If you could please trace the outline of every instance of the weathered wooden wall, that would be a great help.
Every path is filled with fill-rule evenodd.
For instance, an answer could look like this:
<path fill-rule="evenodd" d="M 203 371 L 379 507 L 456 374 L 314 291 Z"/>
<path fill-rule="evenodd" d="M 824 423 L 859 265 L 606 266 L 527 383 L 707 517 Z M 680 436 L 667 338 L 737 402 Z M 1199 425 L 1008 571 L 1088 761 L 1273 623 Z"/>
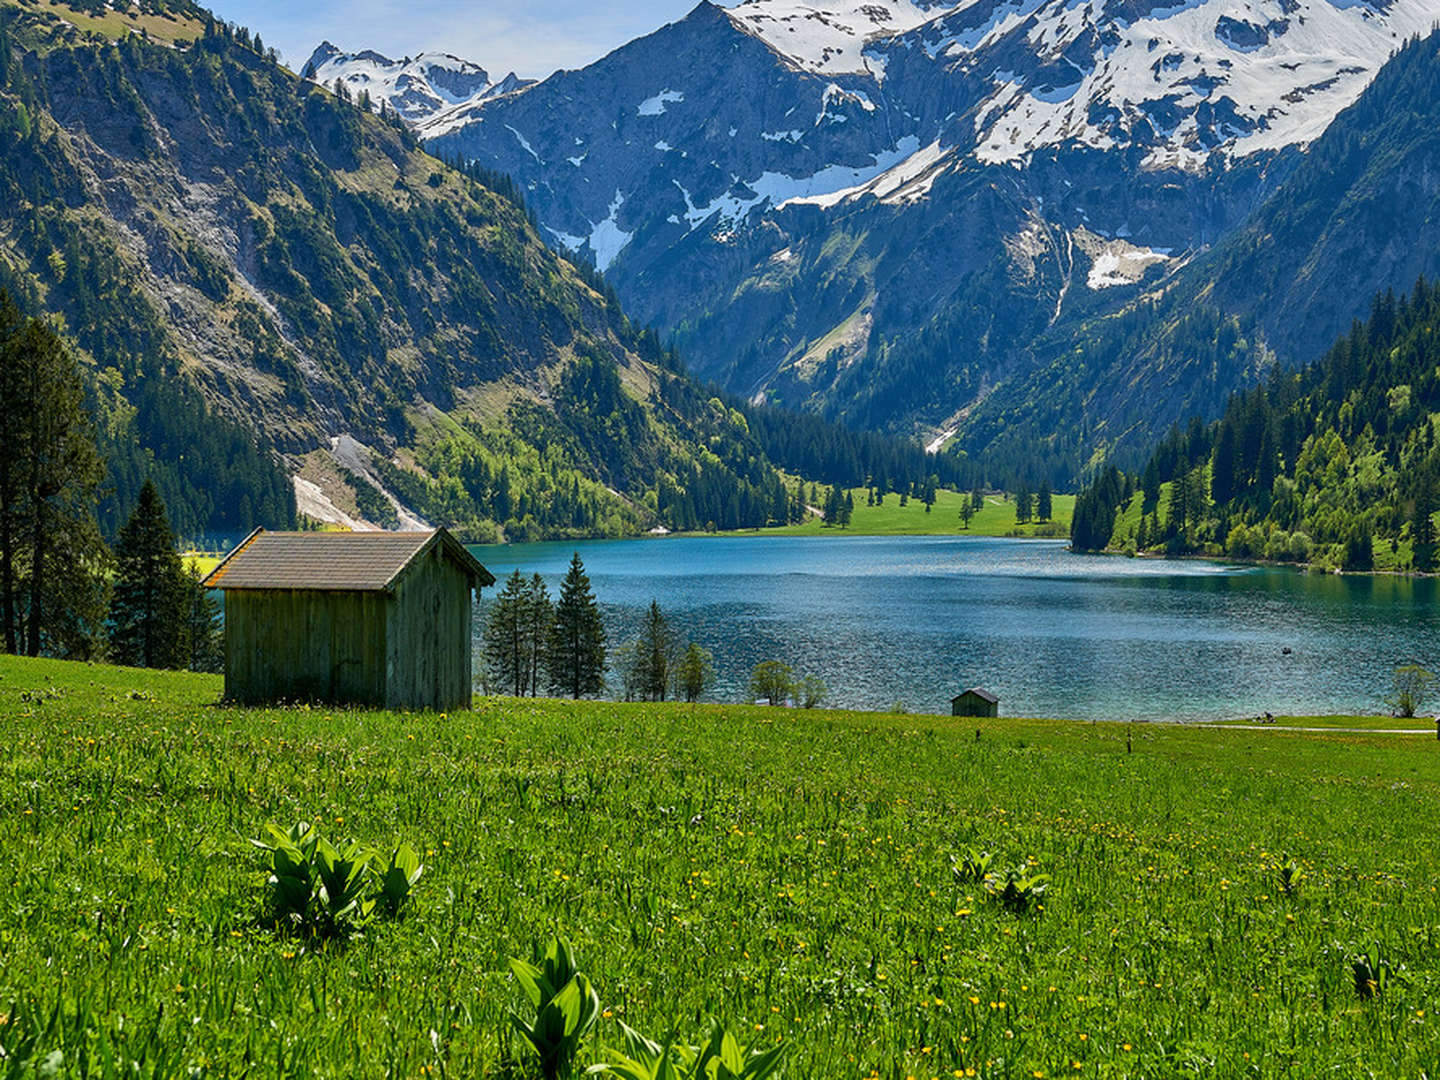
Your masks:
<path fill-rule="evenodd" d="M 225 596 L 226 698 L 242 703 L 305 700 L 381 705 L 386 704 L 387 608 L 393 601 L 381 592 L 275 591 L 230 590 Z"/>
<path fill-rule="evenodd" d="M 998 718 L 998 703 L 992 703 L 974 695 L 967 695 L 952 702 L 952 715 L 961 717 L 990 718 Z"/>
<path fill-rule="evenodd" d="M 406 570 L 394 587 L 394 602 L 389 611 L 386 666 L 388 685 L 387 702 L 391 707 L 454 710 L 471 706 L 473 662 L 472 658 L 471 593 L 469 578 L 436 545 Z"/>

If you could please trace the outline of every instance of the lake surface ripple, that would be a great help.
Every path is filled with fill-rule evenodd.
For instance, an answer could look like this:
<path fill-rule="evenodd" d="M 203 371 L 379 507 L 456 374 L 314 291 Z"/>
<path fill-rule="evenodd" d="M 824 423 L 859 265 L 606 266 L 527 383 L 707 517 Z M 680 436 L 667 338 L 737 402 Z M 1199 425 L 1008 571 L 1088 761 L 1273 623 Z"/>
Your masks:
<path fill-rule="evenodd" d="M 605 614 L 612 645 L 635 637 L 644 608 L 655 598 L 683 638 L 696 640 L 714 652 L 717 681 L 709 700 L 742 701 L 748 673 L 759 660 L 783 659 L 799 674 L 818 673 L 831 688 L 826 703 L 847 708 L 948 712 L 950 696 L 973 685 L 999 694 L 1002 714 L 1108 720 L 1205 720 L 1271 713 L 1381 712 L 1393 667 L 1404 662 L 1440 663 L 1440 627 L 1435 580 L 1325 575 L 1196 561 L 1160 561 L 1071 554 L 1063 542 L 950 537 L 756 537 L 656 539 L 477 547 L 475 553 L 501 580 L 514 569 L 542 573 L 555 596 L 572 552 L 579 550 Z"/>

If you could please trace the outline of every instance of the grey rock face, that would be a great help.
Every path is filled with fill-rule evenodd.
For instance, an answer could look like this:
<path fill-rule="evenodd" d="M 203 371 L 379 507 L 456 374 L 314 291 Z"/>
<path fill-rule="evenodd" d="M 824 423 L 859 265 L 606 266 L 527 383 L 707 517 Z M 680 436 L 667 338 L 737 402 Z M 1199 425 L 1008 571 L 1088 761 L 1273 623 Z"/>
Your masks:
<path fill-rule="evenodd" d="M 1326 0 L 1092 0 L 982 0 L 948 3 L 752 0 L 727 10 L 704 1 L 685 18 L 628 44 L 586 68 L 434 111 L 414 121 L 433 148 L 515 176 L 551 241 L 605 271 L 633 316 L 674 333 L 695 367 L 731 388 L 924 435 L 949 430 L 1024 364 L 1025 335 L 1077 320 L 1173 270 L 1232 230 L 1288 175 L 1306 144 L 1363 90 L 1400 39 L 1440 18 L 1440 0 L 1397 0 L 1386 7 L 1334 5 Z M 957 358 L 942 371 L 897 371 L 895 356 L 938 324 L 955 325 Z"/>

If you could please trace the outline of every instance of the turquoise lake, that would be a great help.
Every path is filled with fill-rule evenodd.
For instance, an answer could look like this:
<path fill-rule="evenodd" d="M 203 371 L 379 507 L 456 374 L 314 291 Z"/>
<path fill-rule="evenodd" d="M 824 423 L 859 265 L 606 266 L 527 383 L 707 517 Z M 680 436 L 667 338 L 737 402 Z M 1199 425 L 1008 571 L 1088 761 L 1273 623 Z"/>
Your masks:
<path fill-rule="evenodd" d="M 846 708 L 947 712 L 950 697 L 966 687 L 983 686 L 1001 696 L 1001 714 L 1108 720 L 1207 720 L 1259 715 L 1381 712 L 1394 666 L 1411 661 L 1440 665 L 1440 627 L 1436 580 L 1326 575 L 1194 561 L 1157 561 L 1071 554 L 1063 542 L 947 537 L 767 537 L 759 536 L 554 543 L 474 548 L 499 579 L 516 569 L 543 574 L 554 595 L 573 551 L 580 552 L 603 610 L 612 644 L 631 639 L 650 600 L 657 600 L 681 637 L 698 641 L 714 653 L 717 681 L 709 701 L 744 701 L 748 673 L 759 660 L 782 659 L 799 674 L 818 673 L 830 687 L 827 704 Z"/>

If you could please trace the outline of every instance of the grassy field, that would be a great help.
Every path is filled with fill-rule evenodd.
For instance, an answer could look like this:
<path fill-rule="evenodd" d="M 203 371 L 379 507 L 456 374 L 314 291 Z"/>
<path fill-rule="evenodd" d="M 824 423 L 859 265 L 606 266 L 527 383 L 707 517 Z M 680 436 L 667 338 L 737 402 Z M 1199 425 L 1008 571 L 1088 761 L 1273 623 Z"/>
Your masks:
<path fill-rule="evenodd" d="M 1426 715 L 1410 718 L 1370 715 L 1355 716 L 1341 715 L 1320 716 L 1278 716 L 1264 726 L 1280 728 L 1306 728 L 1361 729 L 1381 731 L 1420 730 L 1434 730 L 1434 716 Z M 1227 725 L 1252 725 L 1260 722 L 1254 717 L 1218 722 Z"/>
<path fill-rule="evenodd" d="M 819 518 L 812 518 L 803 524 L 760 530 L 761 535 L 908 535 L 1049 536 L 1068 538 L 1075 497 L 1071 495 L 1053 495 L 1053 522 L 1016 524 L 1014 502 L 996 495 L 986 496 L 984 507 L 973 516 L 966 530 L 958 517 L 961 503 L 969 494 L 938 490 L 936 503 L 928 515 L 922 502 L 912 499 L 902 508 L 897 494 L 887 495 L 881 506 L 866 506 L 866 489 L 858 488 L 851 491 L 855 506 L 851 524 L 843 529 L 826 526 Z"/>
<path fill-rule="evenodd" d="M 788 1042 L 787 1078 L 1421 1076 L 1439 1057 L 1435 819 L 1440 816 L 1440 751 L 1431 737 L 1252 732 L 706 707 L 482 700 L 473 713 L 449 716 L 216 708 L 217 679 L 0 658 L 0 883 L 0 1072 L 26 1077 L 21 1057 L 58 1075 L 531 1075 L 505 1014 L 522 997 L 505 964 L 556 930 L 570 935 L 606 1009 L 581 1062 L 593 1062 L 621 1019 L 661 1039 L 673 1025 L 692 1038 L 711 1014 L 760 1045 Z M 259 853 L 248 843 L 267 823 L 304 819 L 383 848 L 408 839 L 427 863 L 408 918 L 371 928 L 344 947 L 316 950 L 263 924 Z M 951 868 L 969 844 L 1051 876 L 1042 912 L 1016 916 Z M 1377 997 L 1359 996 L 1351 963 L 1362 952 L 1391 972 Z M 1278 868 L 1293 857 L 1306 875 L 1289 894 Z"/>
<path fill-rule="evenodd" d="M 187 570 L 193 567 L 203 576 L 211 573 L 219 564 L 223 556 L 212 552 L 182 552 L 182 560 Z"/>

